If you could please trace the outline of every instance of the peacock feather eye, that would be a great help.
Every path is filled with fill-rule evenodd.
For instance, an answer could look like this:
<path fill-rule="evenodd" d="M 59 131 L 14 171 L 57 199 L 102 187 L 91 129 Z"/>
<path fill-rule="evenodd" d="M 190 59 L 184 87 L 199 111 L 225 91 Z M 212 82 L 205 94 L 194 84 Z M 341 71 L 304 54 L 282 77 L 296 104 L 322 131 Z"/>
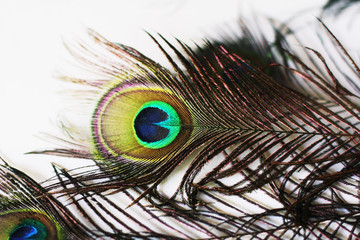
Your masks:
<path fill-rule="evenodd" d="M 51 218 L 46 214 L 38 211 L 28 210 L 14 210 L 3 213 L 0 216 L 0 239 L 15 240 L 45 240 L 60 239 L 63 234 L 61 229 L 59 225 Z"/>
<path fill-rule="evenodd" d="M 141 86 L 127 88 L 123 86 L 117 86 L 106 93 L 101 99 L 95 112 L 93 119 L 93 133 L 95 144 L 100 154 L 114 158 L 120 157 L 138 161 L 149 161 L 153 162 L 160 161 L 166 157 L 174 149 L 187 142 L 192 130 L 192 118 L 189 110 L 186 104 L 181 99 L 170 92 L 164 89 Z"/>
<path fill-rule="evenodd" d="M 16 227 L 10 235 L 9 240 L 15 240 L 30 239 L 45 240 L 47 236 L 47 230 L 44 224 L 41 222 L 34 220 L 30 219 L 26 219 L 28 220 L 25 220 Z"/>
<path fill-rule="evenodd" d="M 135 118 L 133 123 L 133 127 L 134 135 L 140 145 L 152 149 L 157 149 L 165 147 L 175 140 L 179 133 L 181 128 L 180 123 L 181 125 L 180 119 L 177 113 L 172 106 L 167 103 L 160 101 L 151 101 L 145 103 L 139 110 Z"/>
<path fill-rule="evenodd" d="M 53 240 L 76 239 L 93 239 L 94 234 L 91 229 L 86 226 L 73 214 L 74 210 L 71 211 L 52 194 L 30 177 L 21 171 L 10 166 L 0 157 L 0 240 Z"/>

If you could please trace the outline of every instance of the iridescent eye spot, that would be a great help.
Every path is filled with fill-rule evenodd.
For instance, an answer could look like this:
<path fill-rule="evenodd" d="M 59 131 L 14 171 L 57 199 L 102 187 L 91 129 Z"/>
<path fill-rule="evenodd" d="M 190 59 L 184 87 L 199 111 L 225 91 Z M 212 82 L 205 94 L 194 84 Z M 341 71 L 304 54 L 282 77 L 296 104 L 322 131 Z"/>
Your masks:
<path fill-rule="evenodd" d="M 134 129 L 136 137 L 138 141 L 142 146 L 153 149 L 158 149 L 164 147 L 168 145 L 175 140 L 180 131 L 180 119 L 177 113 L 173 107 L 168 104 L 164 102 L 158 101 L 152 101 L 144 104 L 140 109 L 134 120 Z"/>
<path fill-rule="evenodd" d="M 94 143 L 96 148 L 94 152 L 97 158 L 101 159 L 101 157 L 112 158 L 124 158 L 139 161 L 153 162 L 160 161 L 168 156 L 175 149 L 185 144 L 188 140 L 192 132 L 192 118 L 189 109 L 183 100 L 166 90 L 146 87 L 135 87 L 127 88 L 120 85 L 112 89 L 101 98 L 95 111 L 93 117 L 92 126 Z"/>
<path fill-rule="evenodd" d="M 4 212 L 0 212 L 0 239 L 13 240 L 42 240 L 49 239 L 53 240 L 62 239 L 66 236 L 66 234 L 61 227 L 58 222 L 51 218 L 46 213 L 29 209 L 19 209 L 17 210 L 8 211 Z"/>
<path fill-rule="evenodd" d="M 9 240 L 45 240 L 47 236 L 47 231 L 45 225 L 38 221 L 27 219 L 29 220 L 25 220 L 14 229 L 9 238 Z"/>

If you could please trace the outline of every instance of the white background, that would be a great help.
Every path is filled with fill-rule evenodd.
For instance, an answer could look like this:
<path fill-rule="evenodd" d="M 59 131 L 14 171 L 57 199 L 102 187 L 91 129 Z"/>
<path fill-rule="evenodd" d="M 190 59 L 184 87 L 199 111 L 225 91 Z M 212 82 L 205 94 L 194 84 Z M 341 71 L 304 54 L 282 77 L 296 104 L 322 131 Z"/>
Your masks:
<path fill-rule="evenodd" d="M 154 33 L 159 32 L 168 37 L 176 37 L 186 42 L 197 41 L 206 36 L 216 36 L 219 29 L 223 30 L 223 26 L 234 26 L 240 16 L 262 15 L 274 18 L 279 21 L 285 21 L 299 12 L 307 10 L 306 19 L 314 20 L 318 13 L 317 9 L 326 1 L 304 0 L 300 1 L 278 0 L 251 0 L 237 1 L 233 0 L 219 1 L 209 0 L 187 1 L 153 0 L 142 0 L 124 1 L 116 0 L 94 1 L 84 0 L 78 1 L 57 0 L 53 1 L 27 0 L 8 1 L 0 0 L 0 153 L 9 162 L 37 179 L 42 180 L 52 175 L 50 162 L 56 162 L 69 168 L 76 162 L 52 156 L 23 155 L 27 152 L 54 146 L 42 137 L 42 133 L 58 134 L 57 118 L 64 106 L 62 98 L 64 88 L 55 77 L 57 69 L 61 69 L 68 56 L 62 40 L 70 41 L 76 37 L 84 35 L 86 27 L 92 28 L 110 40 L 134 47 L 157 61 L 165 61 L 159 55 L 159 50 L 144 32 L 146 30 Z M 351 43 L 352 39 L 340 34 L 343 40 Z M 335 32 L 347 31 L 339 28 Z M 351 48 L 350 50 L 356 51 L 359 49 Z"/>

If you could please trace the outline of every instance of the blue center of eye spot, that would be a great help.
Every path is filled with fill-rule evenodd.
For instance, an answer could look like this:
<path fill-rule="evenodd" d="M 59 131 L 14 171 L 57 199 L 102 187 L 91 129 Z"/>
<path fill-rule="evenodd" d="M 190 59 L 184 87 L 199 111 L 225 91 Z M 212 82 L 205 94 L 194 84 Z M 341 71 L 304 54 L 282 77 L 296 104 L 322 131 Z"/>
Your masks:
<path fill-rule="evenodd" d="M 139 139 L 145 142 L 150 143 L 159 141 L 167 137 L 170 131 L 166 128 L 161 126 L 161 122 L 163 122 L 169 118 L 168 114 L 162 110 L 158 108 L 152 107 L 148 107 L 141 110 L 135 119 L 134 126 L 136 131 L 136 135 L 137 135 Z"/>
<path fill-rule="evenodd" d="M 45 226 L 40 222 L 36 221 L 27 220 L 16 228 L 11 234 L 9 238 L 9 240 L 45 240 L 47 234 Z"/>
<path fill-rule="evenodd" d="M 175 140 L 180 131 L 180 119 L 176 111 L 172 106 L 167 103 L 160 101 L 151 101 L 144 104 L 140 109 L 133 122 L 134 126 L 135 136 L 139 143 L 141 145 L 147 148 L 154 149 L 158 149 L 164 147 L 168 145 Z"/>
<path fill-rule="evenodd" d="M 19 227 L 12 233 L 10 238 L 8 239 L 11 240 L 24 240 L 31 239 L 35 239 L 37 238 L 33 238 L 38 232 L 37 228 L 33 226 L 28 225 L 24 225 Z"/>

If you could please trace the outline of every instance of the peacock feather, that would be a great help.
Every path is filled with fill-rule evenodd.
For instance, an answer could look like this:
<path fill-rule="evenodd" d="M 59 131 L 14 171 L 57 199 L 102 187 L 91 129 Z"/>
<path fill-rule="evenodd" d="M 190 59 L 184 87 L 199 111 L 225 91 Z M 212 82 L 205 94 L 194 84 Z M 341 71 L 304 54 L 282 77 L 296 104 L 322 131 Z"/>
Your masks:
<path fill-rule="evenodd" d="M 70 161 L 87 158 L 89 166 L 69 170 L 53 164 L 54 177 L 40 184 L 25 173 L 1 161 L 0 168 L 0 239 L 10 240 L 29 239 L 239 239 L 358 239 L 360 234 L 359 203 L 359 152 L 360 148 L 359 67 L 349 52 L 321 20 L 317 22 L 321 30 L 310 35 L 321 35 L 322 47 L 303 47 L 306 35 L 293 30 L 286 24 L 266 23 L 272 31 L 268 37 L 262 23 L 252 24 L 244 20 L 240 22 L 241 36 L 222 39 L 208 39 L 190 46 L 179 40 L 170 40 L 158 34 L 148 34 L 168 61 L 167 65 L 157 63 L 132 47 L 112 42 L 90 29 L 88 40 L 66 45 L 69 50 L 84 71 L 78 75 L 62 76 L 63 80 L 70 82 L 85 115 L 85 122 L 78 125 L 76 118 L 61 122 L 64 133 L 60 148 L 33 152 L 70 157 Z M 356 0 L 329 1 L 323 10 L 340 12 Z"/>
<path fill-rule="evenodd" d="M 82 85 L 93 107 L 87 135 L 78 135 L 70 128 L 64 127 L 73 145 L 68 148 L 40 151 L 42 153 L 89 159 L 96 165 L 71 171 L 59 168 L 56 172 L 57 180 L 47 183 L 45 189 L 52 193 L 60 193 L 73 200 L 77 209 L 86 216 L 96 216 L 105 227 L 98 226 L 97 231 L 110 238 L 162 238 L 185 239 L 191 238 L 214 239 L 230 237 L 255 239 L 344 238 L 354 239 L 359 233 L 359 197 L 357 193 L 359 164 L 359 122 L 358 91 L 344 85 L 356 86 L 358 80 L 359 68 L 335 36 L 323 25 L 325 31 L 346 66 L 353 70 L 355 77 L 333 70 L 323 54 L 311 48 L 304 48 L 299 55 L 286 40 L 291 32 L 275 28 L 275 41 L 270 45 L 265 37 L 252 35 L 243 27 L 246 38 L 230 45 L 207 41 L 201 46 L 190 47 L 178 40 L 177 47 L 161 36 L 152 37 L 174 69 L 169 70 L 130 47 L 109 41 L 93 31 L 89 32 L 94 45 L 81 44 L 77 47 L 68 47 L 74 56 L 97 77 L 93 79 L 66 77 L 62 78 Z M 168 194 L 162 187 L 175 178 L 174 173 L 179 175 Z M 153 220 L 152 225 L 139 220 L 141 215 Z M 250 48 L 256 53 L 250 57 L 246 53 Z M 160 230 L 153 229 L 155 225 L 162 226 Z M 141 230 L 134 230 L 132 223 Z M 274 206 L 265 202 L 275 202 Z"/>
<path fill-rule="evenodd" d="M 0 168 L 0 239 L 13 240 L 19 240 L 32 239 L 36 240 L 77 239 L 95 239 L 88 228 L 75 218 L 71 211 L 58 201 L 55 197 L 51 195 L 42 187 L 31 178 L 19 170 L 14 168 L 3 162 Z"/>

